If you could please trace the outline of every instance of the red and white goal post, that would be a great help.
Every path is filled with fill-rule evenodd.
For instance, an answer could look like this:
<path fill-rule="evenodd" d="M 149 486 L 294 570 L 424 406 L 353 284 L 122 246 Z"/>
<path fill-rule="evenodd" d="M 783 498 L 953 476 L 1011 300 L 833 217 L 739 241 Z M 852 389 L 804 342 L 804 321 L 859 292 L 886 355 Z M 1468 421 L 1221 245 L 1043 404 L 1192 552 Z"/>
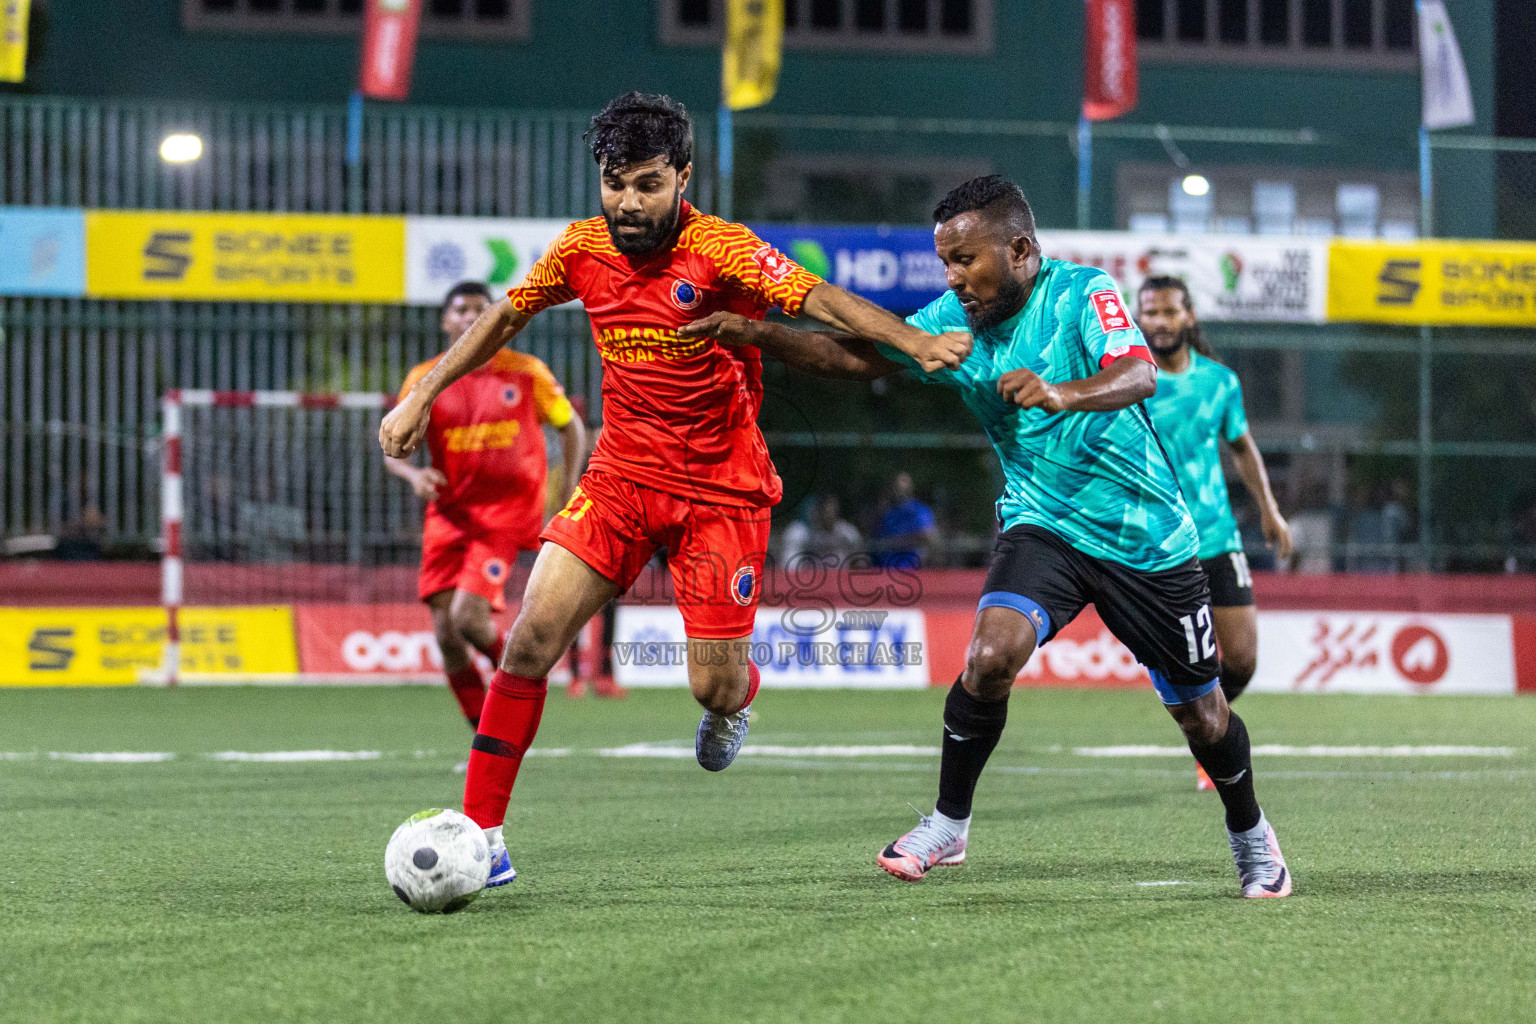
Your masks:
<path fill-rule="evenodd" d="M 376 441 L 378 422 L 395 397 L 376 393 L 303 393 L 294 391 L 173 389 L 163 394 L 161 496 L 162 552 L 161 597 L 167 621 L 161 669 L 140 675 L 149 683 L 333 681 L 294 672 L 213 672 L 183 667 L 183 609 L 185 605 L 290 604 L 308 600 L 397 600 L 392 587 L 408 574 L 396 572 L 374 579 L 372 570 L 396 563 L 412 564 L 411 537 L 419 538 L 420 515 L 412 495 L 386 483 Z M 395 526 L 380 535 L 379 523 Z"/>
<path fill-rule="evenodd" d="M 318 393 L 266 390 L 234 391 L 179 389 L 162 396 L 162 590 L 166 635 L 160 666 L 139 676 L 146 683 L 442 683 L 441 658 L 417 589 L 423 509 L 410 488 L 387 471 L 377 441 L 380 419 L 395 397 L 370 392 Z M 582 675 L 595 675 L 601 660 L 601 619 L 594 619 L 580 637 Z M 508 582 L 508 601 L 519 599 L 527 571 L 514 567 Z M 563 663 L 550 678 L 568 680 L 571 669 Z"/>

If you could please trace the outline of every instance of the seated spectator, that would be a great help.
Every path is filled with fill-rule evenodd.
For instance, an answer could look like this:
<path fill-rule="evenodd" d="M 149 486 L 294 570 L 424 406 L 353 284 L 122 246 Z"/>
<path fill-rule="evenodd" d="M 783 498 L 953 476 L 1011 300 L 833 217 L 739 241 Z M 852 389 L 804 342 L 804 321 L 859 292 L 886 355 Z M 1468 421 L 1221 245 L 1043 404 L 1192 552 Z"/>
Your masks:
<path fill-rule="evenodd" d="M 883 566 L 899 566 L 915 568 L 923 564 L 935 532 L 935 521 L 932 509 L 915 497 L 915 485 L 909 473 L 901 472 L 893 479 L 891 504 L 882 515 L 874 546 L 876 564 Z"/>
<path fill-rule="evenodd" d="M 819 560 L 830 555 L 840 567 L 854 554 L 863 550 L 862 536 L 852 524 L 841 518 L 839 498 L 831 494 L 823 494 L 813 498 L 803 519 L 798 519 L 785 530 L 780 561 L 785 566 L 792 569 L 797 562 L 807 557 Z"/>

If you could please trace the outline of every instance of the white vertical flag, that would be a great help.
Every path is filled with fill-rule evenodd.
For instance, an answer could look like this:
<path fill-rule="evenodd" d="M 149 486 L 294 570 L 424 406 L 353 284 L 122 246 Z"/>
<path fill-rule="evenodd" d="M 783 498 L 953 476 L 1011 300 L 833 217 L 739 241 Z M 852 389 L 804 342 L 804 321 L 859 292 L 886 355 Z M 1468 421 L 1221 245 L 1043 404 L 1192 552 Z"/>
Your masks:
<path fill-rule="evenodd" d="M 1423 108 L 1422 125 L 1427 129 L 1460 127 L 1474 123 L 1475 117 L 1470 85 L 1464 61 L 1443 0 L 1418 0 L 1419 43 L 1421 59 Z"/>

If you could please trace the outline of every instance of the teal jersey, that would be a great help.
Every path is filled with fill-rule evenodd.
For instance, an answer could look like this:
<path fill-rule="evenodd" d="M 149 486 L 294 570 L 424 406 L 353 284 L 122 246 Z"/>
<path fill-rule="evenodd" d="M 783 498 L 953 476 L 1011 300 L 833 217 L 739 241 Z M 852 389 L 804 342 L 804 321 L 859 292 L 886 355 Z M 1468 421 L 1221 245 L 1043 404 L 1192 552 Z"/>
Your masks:
<path fill-rule="evenodd" d="M 1052 531 L 1083 553 L 1143 571 L 1161 571 L 1195 557 L 1199 537 L 1144 410 L 1135 406 L 1113 412 L 1048 413 L 1007 403 L 995 390 L 1001 374 L 1025 367 L 1053 385 L 1090 377 L 1115 358 L 1146 344 L 1124 306 L 1114 281 L 1102 271 L 1045 258 L 1026 307 L 1003 324 L 975 334 L 973 351 L 958 369 L 923 373 L 911 358 L 884 345 L 881 352 L 926 380 L 956 389 L 988 433 L 1005 471 L 1005 490 L 996 507 L 1004 530 L 1027 523 Z M 970 330 L 960 301 L 949 292 L 909 318 L 908 322 L 932 334 Z"/>
<path fill-rule="evenodd" d="M 1189 367 L 1181 374 L 1159 371 L 1156 395 L 1146 404 L 1173 465 L 1185 500 L 1189 507 L 1200 535 L 1199 556 L 1202 560 L 1242 549 L 1239 531 L 1231 512 L 1229 495 L 1221 465 L 1218 440 L 1233 442 L 1248 432 L 1239 380 L 1232 370 L 1191 350 Z"/>

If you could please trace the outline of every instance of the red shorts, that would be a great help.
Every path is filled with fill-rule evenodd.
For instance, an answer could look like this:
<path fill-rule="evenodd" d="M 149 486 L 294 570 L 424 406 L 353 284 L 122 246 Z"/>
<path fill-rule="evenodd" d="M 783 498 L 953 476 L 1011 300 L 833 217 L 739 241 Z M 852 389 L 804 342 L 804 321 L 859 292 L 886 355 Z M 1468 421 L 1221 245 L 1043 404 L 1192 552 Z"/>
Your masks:
<path fill-rule="evenodd" d="M 504 589 L 518 551 L 537 549 L 541 514 L 522 503 L 504 505 L 473 506 L 442 511 L 430 506 L 425 517 L 421 566 L 418 585 L 419 596 L 423 600 L 438 592 L 455 589 L 471 592 L 487 599 L 495 612 L 506 608 Z"/>
<path fill-rule="evenodd" d="M 568 504 L 547 525 L 540 538 L 567 549 L 625 592 L 659 548 L 667 547 L 676 598 L 688 637 L 700 639 L 734 639 L 752 634 L 769 534 L 770 509 L 700 503 L 642 486 L 601 471 L 587 471 Z"/>

